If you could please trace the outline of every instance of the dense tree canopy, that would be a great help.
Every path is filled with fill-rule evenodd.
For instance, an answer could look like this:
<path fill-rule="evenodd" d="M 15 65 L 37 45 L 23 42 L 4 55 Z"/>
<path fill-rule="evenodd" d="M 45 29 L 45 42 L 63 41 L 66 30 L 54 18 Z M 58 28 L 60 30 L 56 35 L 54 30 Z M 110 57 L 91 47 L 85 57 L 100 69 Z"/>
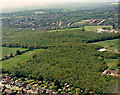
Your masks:
<path fill-rule="evenodd" d="M 60 44 L 71 43 L 88 43 L 100 41 L 108 40 L 112 39 L 117 38 L 119 37 L 118 33 L 99 33 L 83 31 L 80 29 L 71 29 L 63 30 L 65 29 L 61 30 L 47 31 L 37 31 L 27 30 L 15 29 L 11 29 L 3 27 L 3 35 L 2 42 L 3 46 L 14 47 L 31 48 L 45 48 L 45 49 L 49 47 L 53 47 Z M 20 32 L 15 32 L 18 31 Z"/>
<path fill-rule="evenodd" d="M 98 59 L 98 57 L 94 55 L 99 53 L 97 50 L 102 47 L 96 45 L 86 44 L 63 44 L 56 47 L 52 47 L 44 51 L 38 52 L 32 55 L 29 59 L 22 63 L 19 63 L 12 67 L 7 70 L 4 68 L 5 71 L 8 71 L 15 75 L 19 76 L 23 76 L 41 80 L 53 80 L 51 79 L 57 80 L 61 83 L 67 82 L 74 86 L 83 90 L 87 92 L 86 93 L 92 90 L 98 93 L 101 93 L 106 91 L 107 87 L 109 87 L 115 80 L 111 79 L 113 78 L 109 76 L 102 76 L 102 72 L 107 68 L 107 66 L 103 61 L 103 59 Z M 56 82 L 56 85 L 58 85 L 58 82 Z"/>

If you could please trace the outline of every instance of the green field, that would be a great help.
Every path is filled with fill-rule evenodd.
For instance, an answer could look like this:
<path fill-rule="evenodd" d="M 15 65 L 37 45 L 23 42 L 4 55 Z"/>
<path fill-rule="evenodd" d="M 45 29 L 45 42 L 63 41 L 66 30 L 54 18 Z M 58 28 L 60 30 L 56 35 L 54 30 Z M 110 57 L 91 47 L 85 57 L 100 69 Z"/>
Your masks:
<path fill-rule="evenodd" d="M 85 24 L 85 21 L 79 21 L 81 22 L 76 22 L 73 24 L 78 25 Z"/>
<path fill-rule="evenodd" d="M 109 40 L 97 42 L 96 42 L 92 44 L 96 44 L 100 45 L 109 50 L 114 49 L 114 50 L 118 50 L 118 39 L 113 39 L 115 40 Z"/>
<path fill-rule="evenodd" d="M 116 69 L 118 64 L 118 59 L 105 59 L 105 60 L 107 64 L 109 69 Z"/>
<path fill-rule="evenodd" d="M 63 29 L 51 30 L 47 32 L 57 32 L 60 31 L 58 32 L 62 31 L 66 31 L 73 30 L 77 31 L 75 30 L 80 30 L 80 32 L 82 28 L 69 28 L 67 29 Z"/>
<path fill-rule="evenodd" d="M 28 49 L 20 48 L 14 48 L 6 47 L 2 47 L 2 57 L 4 57 L 6 55 L 15 54 L 17 50 L 24 51 Z"/>
<path fill-rule="evenodd" d="M 21 54 L 23 55 L 18 55 L 9 59 L 2 61 L 2 65 L 3 69 L 7 69 L 9 66 L 9 68 L 17 64 L 18 63 L 20 63 L 26 60 L 33 54 L 39 51 L 44 50 L 42 49 L 34 49 L 33 51 L 29 51 L 25 53 Z"/>
<path fill-rule="evenodd" d="M 97 44 L 102 46 L 108 50 L 118 50 L 118 39 L 113 39 L 115 40 L 109 40 L 103 41 L 92 43 L 93 44 Z M 116 69 L 117 68 L 118 60 L 119 59 L 105 59 L 105 61 L 107 64 L 109 69 Z"/>
<path fill-rule="evenodd" d="M 11 17 L 0 17 L 0 19 L 9 18 Z"/>
<path fill-rule="evenodd" d="M 91 31 L 96 32 L 98 28 L 99 29 L 104 28 L 104 27 L 108 27 L 112 28 L 112 26 L 85 26 L 85 30 L 87 31 Z"/>

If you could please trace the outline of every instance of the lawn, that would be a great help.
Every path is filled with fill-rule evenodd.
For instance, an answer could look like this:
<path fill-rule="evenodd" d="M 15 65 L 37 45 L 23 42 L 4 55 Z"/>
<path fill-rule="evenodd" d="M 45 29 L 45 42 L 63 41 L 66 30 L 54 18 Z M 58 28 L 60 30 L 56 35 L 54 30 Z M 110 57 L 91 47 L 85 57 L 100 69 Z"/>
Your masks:
<path fill-rule="evenodd" d="M 20 63 L 28 59 L 33 53 L 38 52 L 42 50 L 45 50 L 43 49 L 34 49 L 33 51 L 29 51 L 25 53 L 21 54 L 23 55 L 18 55 L 9 59 L 2 61 L 2 65 L 3 69 L 7 69 L 8 66 L 9 68 L 17 64 L 18 63 Z"/>
<path fill-rule="evenodd" d="M 85 30 L 88 31 L 89 31 L 97 32 L 97 29 L 100 29 L 106 27 L 111 27 L 112 29 L 112 26 L 85 26 Z"/>
<path fill-rule="evenodd" d="M 100 45 L 109 50 L 114 49 L 114 50 L 118 50 L 118 39 L 113 39 L 115 40 L 109 40 L 97 42 L 96 42 L 92 44 L 96 44 Z"/>

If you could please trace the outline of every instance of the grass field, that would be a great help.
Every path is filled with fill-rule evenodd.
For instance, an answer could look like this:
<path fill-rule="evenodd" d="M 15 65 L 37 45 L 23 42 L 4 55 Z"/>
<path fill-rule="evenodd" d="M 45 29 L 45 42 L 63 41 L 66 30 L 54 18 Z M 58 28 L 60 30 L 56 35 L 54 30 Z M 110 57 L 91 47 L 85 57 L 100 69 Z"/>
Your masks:
<path fill-rule="evenodd" d="M 99 42 L 91 43 L 93 44 L 97 44 L 102 46 L 108 50 L 113 50 L 111 49 L 116 50 L 118 50 L 118 39 L 113 39 L 115 40 L 108 40 Z M 105 59 L 105 61 L 107 64 L 109 69 L 116 69 L 117 68 L 118 60 L 119 59 Z"/>
<path fill-rule="evenodd" d="M 118 50 L 118 46 L 119 42 L 118 44 L 118 39 L 113 39 L 115 40 L 109 40 L 98 42 L 93 43 L 93 44 L 97 44 L 100 45 L 109 50 L 114 49 L 114 50 Z"/>
<path fill-rule="evenodd" d="M 85 30 L 87 31 L 91 31 L 96 32 L 98 28 L 99 29 L 104 28 L 104 27 L 108 27 L 112 28 L 112 26 L 85 26 Z"/>
<path fill-rule="evenodd" d="M 38 52 L 42 50 L 45 50 L 43 49 L 34 49 L 33 51 L 29 51 L 25 53 L 21 54 L 23 55 L 18 55 L 9 59 L 2 61 L 2 67 L 3 69 L 7 69 L 8 66 L 9 68 L 17 64 L 18 63 L 20 63 L 28 59 L 33 53 Z"/>
<path fill-rule="evenodd" d="M 73 24 L 78 25 L 85 24 L 85 21 L 79 21 L 81 22 L 76 22 Z"/>
<path fill-rule="evenodd" d="M 0 19 L 9 18 L 11 17 L 0 17 Z"/>
<path fill-rule="evenodd" d="M 63 29 L 53 30 L 51 30 L 47 32 L 52 32 L 63 31 L 76 30 L 81 30 L 83 28 L 71 28 L 67 29 Z"/>
<path fill-rule="evenodd" d="M 13 53 L 14 54 L 15 54 L 17 50 L 24 51 L 28 49 L 20 48 L 14 48 L 6 47 L 2 47 L 2 57 L 6 56 L 4 55 L 9 55 Z"/>
<path fill-rule="evenodd" d="M 118 64 L 118 59 L 105 59 L 106 62 L 109 69 L 116 69 Z"/>

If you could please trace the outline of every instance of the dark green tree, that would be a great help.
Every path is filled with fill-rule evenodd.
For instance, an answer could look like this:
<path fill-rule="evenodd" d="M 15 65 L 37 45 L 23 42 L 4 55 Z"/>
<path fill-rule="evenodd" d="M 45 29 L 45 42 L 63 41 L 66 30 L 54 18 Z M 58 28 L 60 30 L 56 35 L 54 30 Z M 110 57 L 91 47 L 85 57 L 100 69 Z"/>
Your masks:
<path fill-rule="evenodd" d="M 17 50 L 16 53 L 17 55 L 21 55 L 21 54 L 20 50 Z"/>

